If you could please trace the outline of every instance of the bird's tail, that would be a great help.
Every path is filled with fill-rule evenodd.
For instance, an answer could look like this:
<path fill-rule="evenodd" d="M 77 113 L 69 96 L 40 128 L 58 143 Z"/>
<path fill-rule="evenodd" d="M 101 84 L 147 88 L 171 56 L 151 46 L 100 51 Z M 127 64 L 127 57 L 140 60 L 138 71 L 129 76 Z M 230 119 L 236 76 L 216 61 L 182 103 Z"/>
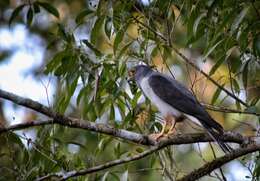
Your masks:
<path fill-rule="evenodd" d="M 229 153 L 233 150 L 232 149 L 227 143 L 225 143 L 220 139 L 221 133 L 220 133 L 212 128 L 207 126 L 206 125 L 206 129 L 208 133 L 215 142 L 217 142 L 220 147 L 223 151 L 223 152 L 228 153 Z"/>

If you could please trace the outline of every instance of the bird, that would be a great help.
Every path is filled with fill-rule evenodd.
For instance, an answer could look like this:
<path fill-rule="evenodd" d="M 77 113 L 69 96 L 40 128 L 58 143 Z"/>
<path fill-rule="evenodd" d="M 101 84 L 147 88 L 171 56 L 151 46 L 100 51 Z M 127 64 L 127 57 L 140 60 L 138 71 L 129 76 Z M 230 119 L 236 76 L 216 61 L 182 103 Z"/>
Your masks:
<path fill-rule="evenodd" d="M 164 118 L 164 121 L 161 132 L 158 134 L 156 140 L 161 137 L 164 136 L 165 128 L 171 122 L 171 131 L 175 126 L 176 122 L 185 118 L 187 118 L 200 124 L 214 141 L 217 142 L 221 149 L 226 153 L 230 152 L 232 149 L 228 144 L 223 142 L 219 137 L 224 134 L 224 130 L 222 126 L 212 118 L 202 105 L 198 101 L 194 96 L 191 91 L 178 81 L 174 78 L 156 71 L 147 65 L 136 65 L 132 70 L 133 75 L 137 85 L 141 90 L 145 96 L 150 100 L 153 105 L 155 105 Z M 174 123 L 172 125 L 172 119 Z"/>

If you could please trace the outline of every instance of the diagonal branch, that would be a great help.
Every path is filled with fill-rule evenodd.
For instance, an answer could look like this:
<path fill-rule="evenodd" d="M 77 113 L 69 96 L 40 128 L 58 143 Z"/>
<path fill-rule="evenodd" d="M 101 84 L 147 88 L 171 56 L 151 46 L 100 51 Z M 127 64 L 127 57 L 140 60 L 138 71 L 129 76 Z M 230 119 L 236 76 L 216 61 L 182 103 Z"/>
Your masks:
<path fill-rule="evenodd" d="M 253 152 L 260 151 L 260 144 L 251 144 L 244 148 L 242 148 L 235 150 L 232 152 L 214 160 L 208 163 L 197 169 L 177 180 L 178 181 L 193 181 L 198 179 L 210 173 L 214 170 L 235 159 L 242 156 Z"/>
<path fill-rule="evenodd" d="M 245 106 L 245 107 L 249 107 L 249 105 L 245 102 L 236 96 L 231 92 L 223 86 L 218 83 L 217 81 L 212 78 L 205 72 L 198 67 L 195 63 L 190 60 L 175 47 L 171 45 L 165 45 L 169 47 L 178 55 L 188 64 L 192 66 L 195 70 L 199 72 L 209 80 L 215 85 L 223 91 L 228 95 L 238 102 Z M 149 26 L 142 22 L 136 18 L 134 16 L 134 20 L 138 23 L 145 28 L 149 30 L 157 36 L 161 38 L 161 39 L 167 43 L 168 42 L 167 38 L 166 38 L 161 34 Z"/>
<path fill-rule="evenodd" d="M 185 56 L 176 48 L 172 46 L 171 47 L 175 53 L 181 57 L 185 62 L 192 66 L 192 67 L 203 75 L 215 85 L 223 91 L 229 96 L 236 100 L 236 101 L 240 103 L 246 107 L 249 107 L 249 105 L 245 102 L 236 96 L 231 92 L 223 86 L 221 85 L 215 80 L 211 77 L 205 72 L 201 69 L 193 62 L 190 60 Z"/>
<path fill-rule="evenodd" d="M 48 179 L 52 177 L 59 177 L 61 181 L 62 180 L 66 180 L 70 178 L 84 175 L 96 172 L 119 165 L 137 160 L 138 160 L 147 156 L 164 147 L 166 146 L 164 145 L 157 145 L 159 146 L 154 146 L 147 150 L 139 154 L 132 156 L 111 161 L 104 164 L 85 169 L 83 169 L 76 171 L 77 170 L 66 172 L 60 172 L 52 173 L 48 175 L 38 178 L 37 181 L 40 181 Z"/>

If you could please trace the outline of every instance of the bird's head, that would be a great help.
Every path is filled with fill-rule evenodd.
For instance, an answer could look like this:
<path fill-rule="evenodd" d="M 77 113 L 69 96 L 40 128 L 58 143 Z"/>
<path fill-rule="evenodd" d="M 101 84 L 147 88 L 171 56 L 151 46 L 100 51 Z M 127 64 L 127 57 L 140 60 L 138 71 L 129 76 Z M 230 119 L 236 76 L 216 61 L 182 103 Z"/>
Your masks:
<path fill-rule="evenodd" d="M 135 79 L 136 81 L 140 80 L 148 74 L 154 71 L 148 66 L 146 65 L 138 65 L 134 67 L 129 70 L 128 72 L 130 80 L 131 80 Z"/>

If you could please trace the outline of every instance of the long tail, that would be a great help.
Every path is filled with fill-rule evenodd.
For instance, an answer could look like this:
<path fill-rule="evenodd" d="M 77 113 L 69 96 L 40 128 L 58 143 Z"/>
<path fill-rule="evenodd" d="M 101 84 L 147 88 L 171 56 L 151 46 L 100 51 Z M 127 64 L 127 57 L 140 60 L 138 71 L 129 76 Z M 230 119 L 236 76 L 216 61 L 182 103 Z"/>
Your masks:
<path fill-rule="evenodd" d="M 204 124 L 204 126 L 206 129 L 208 133 L 212 138 L 215 142 L 217 142 L 220 147 L 223 151 L 223 152 L 228 153 L 229 153 L 233 150 L 232 149 L 228 144 L 223 142 L 223 141 L 219 139 L 222 133 L 220 133 L 212 128 L 208 126 L 205 126 Z"/>

